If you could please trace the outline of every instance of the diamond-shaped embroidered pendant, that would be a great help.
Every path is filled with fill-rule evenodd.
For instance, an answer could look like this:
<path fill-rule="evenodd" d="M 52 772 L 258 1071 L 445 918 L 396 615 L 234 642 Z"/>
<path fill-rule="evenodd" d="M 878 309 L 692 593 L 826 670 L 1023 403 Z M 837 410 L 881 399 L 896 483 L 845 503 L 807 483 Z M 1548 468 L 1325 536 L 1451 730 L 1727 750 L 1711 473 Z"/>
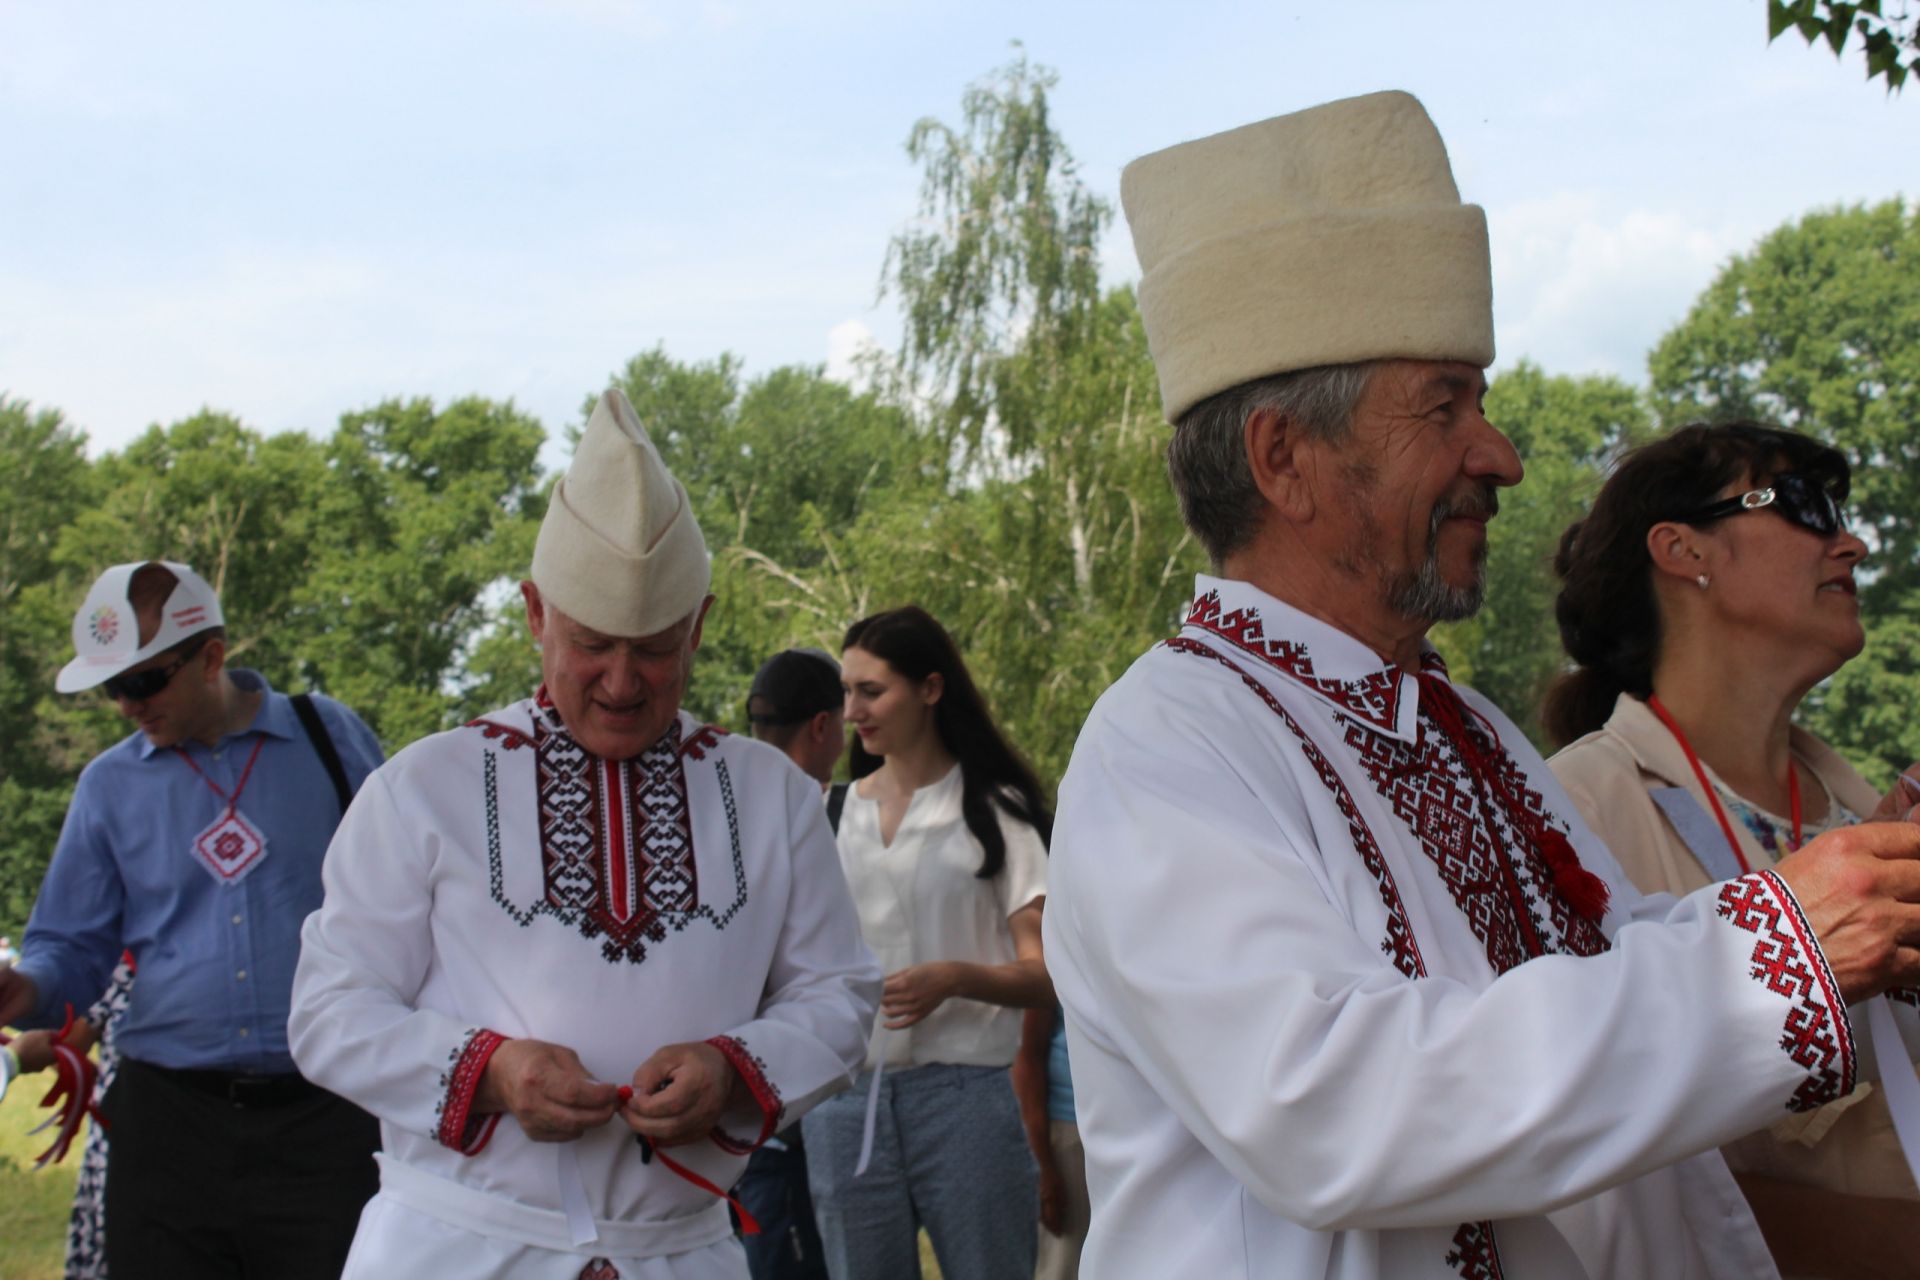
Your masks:
<path fill-rule="evenodd" d="M 253 824 L 235 810 L 230 810 L 200 834 L 193 842 L 193 851 L 196 857 L 216 880 L 223 883 L 235 883 L 241 879 L 267 855 L 266 839 Z"/>

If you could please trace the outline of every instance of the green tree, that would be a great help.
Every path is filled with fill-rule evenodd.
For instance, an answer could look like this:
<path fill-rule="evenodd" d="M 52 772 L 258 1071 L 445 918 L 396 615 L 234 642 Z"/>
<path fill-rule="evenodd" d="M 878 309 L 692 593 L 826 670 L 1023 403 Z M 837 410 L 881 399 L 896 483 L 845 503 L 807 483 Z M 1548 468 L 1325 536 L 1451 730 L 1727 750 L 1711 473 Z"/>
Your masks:
<path fill-rule="evenodd" d="M 1202 558 L 1181 525 L 1161 462 L 1166 435 L 1137 306 L 1130 290 L 1101 291 L 1096 250 L 1113 210 L 1081 182 L 1070 151 L 1053 128 L 1049 96 L 1057 78 L 1021 57 L 966 90 L 958 126 L 923 119 L 908 138 L 908 155 L 922 165 L 921 218 L 892 243 L 885 285 L 900 298 L 908 323 L 895 372 L 900 393 L 924 399 L 932 431 L 953 443 L 957 464 L 947 498 L 935 511 L 890 516 L 881 542 L 894 553 L 867 570 L 873 580 L 900 583 L 876 604 L 918 598 L 950 625 L 1012 735 L 1047 777 L 1058 777 L 1090 704 L 1136 655 L 1171 630 Z"/>
<path fill-rule="evenodd" d="M 1808 721 L 1880 782 L 1911 761 L 1920 741 L 1894 725 L 1910 719 L 1920 688 L 1906 676 L 1917 667 L 1913 630 L 1900 624 L 1920 601 L 1920 438 L 1912 425 L 1920 419 L 1920 216 L 1898 199 L 1879 204 L 1813 212 L 1768 234 L 1751 252 L 1732 259 L 1650 357 L 1653 393 L 1662 423 L 1741 416 L 1770 420 L 1829 442 L 1848 456 L 1853 468 L 1852 522 L 1872 548 L 1860 596 L 1871 639 L 1867 651 L 1810 700 Z M 1875 715 L 1868 702 L 1898 692 L 1898 709 Z"/>
<path fill-rule="evenodd" d="M 1455 678 L 1473 685 L 1511 715 L 1538 745 L 1547 746 L 1537 716 L 1546 687 L 1565 662 L 1552 609 L 1559 582 L 1551 566 L 1565 528 L 1586 510 L 1615 455 L 1651 434 L 1651 419 L 1641 393 L 1616 378 L 1600 376 L 1572 377 L 1549 375 L 1525 359 L 1492 381 L 1486 399 L 1487 416 L 1508 434 L 1525 464 L 1522 484 L 1501 494 L 1501 512 L 1490 528 L 1486 603 L 1474 618 L 1436 628 L 1433 637 Z"/>
<path fill-rule="evenodd" d="M 1840 0 L 1768 0 L 1768 34 L 1769 44 L 1791 28 L 1797 30 L 1809 46 L 1824 39 L 1838 59 L 1854 33 L 1859 33 L 1868 81 L 1884 76 L 1889 92 L 1900 90 L 1908 74 L 1920 69 L 1920 21 L 1904 3 L 1895 16 L 1884 15 L 1882 0 L 1862 0 L 1858 3 L 1845 3 Z"/>
<path fill-rule="evenodd" d="M 56 839 L 73 776 L 66 755 L 38 712 L 51 699 L 53 677 L 68 655 L 71 610 L 48 585 L 57 575 L 55 554 L 60 534 L 93 501 L 94 477 L 85 453 L 85 437 L 55 409 L 34 410 L 26 402 L 0 397 L 0 469 L 9 479 L 0 489 L 0 721 L 8 730 L 0 739 L 0 809 L 9 819 L 0 835 L 0 922 L 23 922 L 47 854 Z"/>

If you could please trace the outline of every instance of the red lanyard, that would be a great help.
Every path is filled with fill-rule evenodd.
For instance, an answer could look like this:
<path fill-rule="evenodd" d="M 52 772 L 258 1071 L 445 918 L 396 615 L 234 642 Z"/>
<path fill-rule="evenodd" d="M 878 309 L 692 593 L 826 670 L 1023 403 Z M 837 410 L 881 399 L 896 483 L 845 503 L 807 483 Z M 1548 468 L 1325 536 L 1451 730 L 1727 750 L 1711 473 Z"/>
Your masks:
<path fill-rule="evenodd" d="M 230 816 L 236 811 L 239 800 L 247 784 L 252 770 L 264 743 L 264 735 L 257 738 L 251 753 L 231 796 L 209 778 L 193 760 L 183 747 L 174 748 L 181 757 L 220 799 L 227 801 L 227 812 Z"/>
<path fill-rule="evenodd" d="M 1701 763 L 1681 728 L 1657 697 L 1649 694 L 1647 704 L 1668 729 L 1681 747 L 1712 807 L 1714 813 L 1743 872 L 1748 872 L 1752 869 L 1735 834 L 1729 819 L 1718 798 L 1716 789 L 1708 779 Z M 1801 794 L 1796 771 L 1789 757 L 1787 781 L 1792 829 L 1791 850 L 1797 850 L 1803 842 Z"/>

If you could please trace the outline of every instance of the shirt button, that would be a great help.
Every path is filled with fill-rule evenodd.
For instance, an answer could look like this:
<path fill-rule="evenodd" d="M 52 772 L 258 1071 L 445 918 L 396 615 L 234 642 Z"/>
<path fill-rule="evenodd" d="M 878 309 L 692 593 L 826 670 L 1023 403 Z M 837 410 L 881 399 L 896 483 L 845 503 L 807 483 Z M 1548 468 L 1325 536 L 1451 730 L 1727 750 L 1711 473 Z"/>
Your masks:
<path fill-rule="evenodd" d="M 241 1027 L 238 1031 L 238 1035 L 243 1038 L 248 1037 L 250 1033 L 249 1029 L 245 1027 Z"/>
<path fill-rule="evenodd" d="M 247 977 L 247 972 L 244 968 L 237 971 L 236 976 L 237 980 L 244 981 Z"/>
<path fill-rule="evenodd" d="M 239 926 L 243 921 L 243 916 L 240 914 L 234 914 L 231 918 L 232 923 Z"/>

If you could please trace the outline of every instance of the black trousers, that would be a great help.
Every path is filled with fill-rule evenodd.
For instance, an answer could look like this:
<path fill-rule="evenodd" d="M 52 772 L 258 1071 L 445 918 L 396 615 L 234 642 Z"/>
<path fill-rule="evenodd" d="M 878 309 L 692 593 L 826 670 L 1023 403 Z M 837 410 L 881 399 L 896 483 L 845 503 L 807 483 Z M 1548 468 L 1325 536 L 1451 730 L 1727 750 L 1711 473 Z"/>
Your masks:
<path fill-rule="evenodd" d="M 752 1280 L 829 1280 L 815 1219 L 800 1128 L 797 1122 L 779 1135 L 785 1147 L 762 1146 L 754 1152 L 733 1193 L 761 1225 L 761 1234 L 742 1238 Z"/>
<path fill-rule="evenodd" d="M 330 1093 L 295 1080 L 290 1088 L 236 1089 L 231 1097 L 217 1096 L 206 1080 L 123 1059 L 102 1108 L 109 1126 L 106 1206 L 108 1271 L 117 1280 L 338 1280 L 363 1206 L 377 1189 L 378 1125 L 368 1114 Z"/>

